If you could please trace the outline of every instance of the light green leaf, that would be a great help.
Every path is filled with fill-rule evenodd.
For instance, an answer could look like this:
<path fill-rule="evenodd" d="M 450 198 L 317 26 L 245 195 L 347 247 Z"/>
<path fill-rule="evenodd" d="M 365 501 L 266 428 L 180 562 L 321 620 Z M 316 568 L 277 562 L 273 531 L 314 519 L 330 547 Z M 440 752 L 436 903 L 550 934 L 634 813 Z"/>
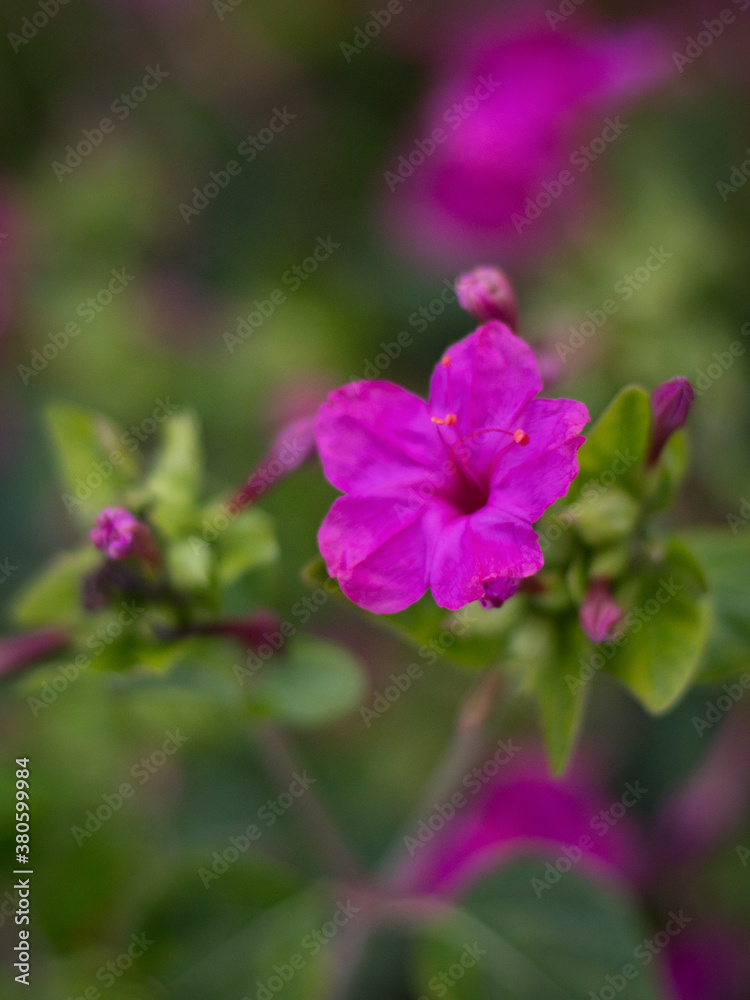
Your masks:
<path fill-rule="evenodd" d="M 63 498 L 66 508 L 88 525 L 101 509 L 116 502 L 120 495 L 138 476 L 138 467 L 132 455 L 124 445 L 124 436 L 122 430 L 102 416 L 69 405 L 55 405 L 48 408 L 46 415 L 65 491 Z"/>
<path fill-rule="evenodd" d="M 420 995 L 437 996 L 436 985 L 442 986 L 446 976 L 454 979 L 449 994 L 452 1000 L 580 1000 L 612 989 L 612 979 L 633 1000 L 656 1000 L 660 995 L 652 969 L 651 956 L 643 944 L 649 935 L 632 903 L 619 893 L 591 882 L 575 871 L 565 872 L 554 885 L 543 883 L 545 866 L 541 860 L 512 863 L 481 883 L 458 908 L 421 930 L 417 954 L 416 987 Z M 465 970 L 463 975 L 451 976 L 451 968 Z"/>
<path fill-rule="evenodd" d="M 204 540 L 195 536 L 172 543 L 169 547 L 167 553 L 167 562 L 170 579 L 177 589 L 199 590 L 210 587 L 213 561 L 211 546 Z"/>
<path fill-rule="evenodd" d="M 306 727 L 318 726 L 344 715 L 361 702 L 365 691 L 365 679 L 360 663 L 341 646 L 309 636 L 301 636 L 288 640 L 285 654 L 261 670 L 253 687 L 252 698 L 256 708 L 291 725 Z"/>
<path fill-rule="evenodd" d="M 164 424 L 160 448 L 153 469 L 145 484 L 146 495 L 156 499 L 156 503 L 150 516 L 156 525 L 168 535 L 175 537 L 195 526 L 195 503 L 202 479 L 202 452 L 200 442 L 200 430 L 196 416 L 189 411 L 179 413 L 169 418 Z"/>
<path fill-rule="evenodd" d="M 61 554 L 43 571 L 25 587 L 14 603 L 14 617 L 18 624 L 27 628 L 50 624 L 73 625 L 83 617 L 82 598 L 82 588 L 84 576 L 95 568 L 101 560 L 101 554 L 91 545 L 75 552 Z"/>
<path fill-rule="evenodd" d="M 678 539 L 671 539 L 667 544 L 661 557 L 638 571 L 636 577 L 624 585 L 616 596 L 624 609 L 623 632 L 607 669 L 622 680 L 649 711 L 657 713 L 667 710 L 684 692 L 695 676 L 707 638 L 710 616 L 709 603 L 705 595 L 706 583 L 702 568 L 687 548 Z"/>
<path fill-rule="evenodd" d="M 221 583 L 228 586 L 250 571 L 273 562 L 278 558 L 279 552 L 274 530 L 274 523 L 270 516 L 256 508 L 249 508 L 229 519 L 225 527 L 219 530 L 217 541 L 219 555 L 218 572 Z M 207 519 L 210 524 L 211 518 L 208 514 Z"/>
<path fill-rule="evenodd" d="M 567 498 L 568 502 L 578 499 L 581 494 L 590 495 L 592 490 L 606 490 L 616 482 L 623 488 L 628 489 L 637 496 L 640 491 L 640 477 L 642 464 L 649 444 L 651 420 L 650 405 L 647 393 L 639 387 L 631 386 L 624 389 L 619 393 L 586 437 L 586 441 L 579 451 L 579 474 L 573 484 Z"/>

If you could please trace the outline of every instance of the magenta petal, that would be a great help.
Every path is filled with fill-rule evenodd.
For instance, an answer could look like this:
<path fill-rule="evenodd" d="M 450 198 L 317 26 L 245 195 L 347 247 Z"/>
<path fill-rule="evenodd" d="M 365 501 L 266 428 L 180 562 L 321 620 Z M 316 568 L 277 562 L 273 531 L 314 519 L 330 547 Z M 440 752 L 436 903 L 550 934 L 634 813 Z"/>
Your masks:
<path fill-rule="evenodd" d="M 333 485 L 347 493 L 364 495 L 422 481 L 444 458 L 440 440 L 431 421 L 426 402 L 408 391 L 388 382 L 357 382 L 345 386 L 331 393 L 319 412 L 316 423 L 317 444 L 326 476 Z"/>
<path fill-rule="evenodd" d="M 430 521 L 425 508 L 403 511 L 398 497 L 389 496 L 369 497 L 338 497 L 323 522 L 318 537 L 320 549 L 330 575 L 337 577 L 343 592 L 360 606 L 377 613 L 394 613 L 401 610 L 423 597 L 428 585 L 428 556 L 433 544 Z"/>
<path fill-rule="evenodd" d="M 453 412 L 464 437 L 477 430 L 494 426 L 513 432 L 515 417 L 542 388 L 534 355 L 530 347 L 499 321 L 491 321 L 447 350 L 444 356 L 451 358 L 448 365 L 438 364 L 431 380 L 429 405 L 431 415 L 442 417 Z M 497 435 L 483 435 L 487 448 L 497 451 Z"/>
<path fill-rule="evenodd" d="M 519 523 L 498 523 L 496 511 L 484 508 L 469 516 L 459 518 L 443 528 L 435 548 L 430 579 L 430 584 L 436 604 L 454 611 L 473 601 L 480 600 L 486 595 L 486 585 L 500 578 L 522 578 L 537 572 L 544 564 L 536 533 L 529 526 Z"/>

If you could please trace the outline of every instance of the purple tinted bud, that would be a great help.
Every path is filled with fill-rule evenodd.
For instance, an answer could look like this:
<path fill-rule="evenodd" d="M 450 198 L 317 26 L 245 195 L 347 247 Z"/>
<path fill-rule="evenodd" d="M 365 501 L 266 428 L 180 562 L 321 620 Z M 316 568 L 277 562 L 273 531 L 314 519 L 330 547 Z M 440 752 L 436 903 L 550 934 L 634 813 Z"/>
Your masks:
<path fill-rule="evenodd" d="M 90 533 L 91 540 L 96 547 L 106 553 L 109 558 L 117 560 L 125 558 L 134 551 L 141 529 L 145 528 L 131 512 L 125 508 L 117 507 L 110 507 L 103 510 L 97 517 L 96 526 Z"/>
<path fill-rule="evenodd" d="M 593 642 L 600 643 L 610 639 L 614 633 L 615 627 L 621 619 L 622 611 L 612 595 L 607 580 L 596 580 L 590 586 L 579 609 L 579 621 L 584 631 Z"/>
<path fill-rule="evenodd" d="M 0 640 L 0 677 L 40 661 L 64 649 L 70 643 L 70 637 L 66 629 L 60 628 L 51 628 L 7 637 Z"/>
<path fill-rule="evenodd" d="M 514 595 L 518 589 L 521 582 L 520 578 L 500 577 L 484 584 L 485 590 L 485 596 L 480 599 L 481 606 L 487 609 L 501 607 L 505 601 Z"/>
<path fill-rule="evenodd" d="M 652 464 L 658 459 L 665 444 L 671 435 L 684 425 L 694 401 L 694 389 L 687 378 L 678 376 L 656 387 L 651 395 L 652 422 L 651 445 L 647 464 Z"/>
<path fill-rule="evenodd" d="M 499 269 L 487 266 L 480 266 L 458 278 L 456 284 L 456 291 L 459 303 L 463 309 L 481 322 L 485 322 L 495 319 L 502 321 L 514 332 L 517 327 L 518 314 L 516 298 L 508 277 Z"/>
<path fill-rule="evenodd" d="M 311 458 L 315 452 L 314 417 L 303 417 L 292 422 L 282 429 L 274 440 L 268 453 L 257 468 L 230 502 L 240 507 L 244 507 L 250 505 L 279 481 L 293 472 Z"/>

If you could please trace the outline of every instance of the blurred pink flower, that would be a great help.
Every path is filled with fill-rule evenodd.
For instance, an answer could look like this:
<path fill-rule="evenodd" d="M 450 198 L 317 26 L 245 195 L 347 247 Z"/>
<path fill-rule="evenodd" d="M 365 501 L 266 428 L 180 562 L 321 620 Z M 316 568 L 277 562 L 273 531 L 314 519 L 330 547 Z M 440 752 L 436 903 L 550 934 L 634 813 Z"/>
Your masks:
<path fill-rule="evenodd" d="M 441 73 L 412 128 L 411 143 L 402 143 L 385 177 L 391 192 L 386 209 L 396 236 L 418 256 L 435 264 L 461 266 L 485 252 L 507 260 L 531 255 L 562 231 L 561 223 L 578 226 L 590 199 L 590 166 L 629 126 L 621 117 L 631 101 L 651 89 L 672 70 L 668 46 L 662 44 L 657 30 L 648 24 L 604 29 L 584 28 L 581 14 L 572 26 L 548 27 L 542 8 L 533 14 L 473 24 L 469 31 L 457 32 L 441 59 Z"/>
<path fill-rule="evenodd" d="M 607 580 L 599 579 L 592 583 L 585 595 L 579 611 L 579 619 L 582 628 L 592 642 L 601 643 L 613 637 L 616 627 L 622 617 L 622 610 L 613 597 Z"/>

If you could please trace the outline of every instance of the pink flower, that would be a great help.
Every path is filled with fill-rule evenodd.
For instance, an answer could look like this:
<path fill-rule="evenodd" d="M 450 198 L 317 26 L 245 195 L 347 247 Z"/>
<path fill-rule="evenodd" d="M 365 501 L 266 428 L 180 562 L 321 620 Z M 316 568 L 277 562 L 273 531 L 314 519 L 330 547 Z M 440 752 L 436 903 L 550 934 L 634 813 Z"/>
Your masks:
<path fill-rule="evenodd" d="M 601 643 L 611 638 L 617 625 L 622 617 L 622 610 L 613 597 L 607 580 L 597 580 L 592 583 L 584 597 L 579 613 L 580 624 L 587 636 L 595 643 Z"/>
<path fill-rule="evenodd" d="M 97 548 L 105 552 L 109 558 L 117 560 L 124 559 L 133 552 L 142 526 L 136 517 L 128 510 L 124 508 L 111 507 L 105 509 L 98 515 L 95 528 L 91 531 L 90 536 L 93 543 Z"/>
<path fill-rule="evenodd" d="M 398 612 L 421 598 L 429 588 L 439 606 L 455 610 L 477 599 L 496 605 L 512 594 L 518 580 L 538 572 L 544 561 L 532 524 L 557 499 L 565 494 L 577 471 L 577 451 L 584 439 L 578 434 L 590 417 L 581 402 L 534 398 L 542 387 L 533 351 L 500 322 L 493 320 L 448 350 L 432 377 L 429 403 L 390 382 L 355 382 L 332 392 L 316 417 L 316 440 L 326 476 L 335 487 L 348 495 L 336 499 L 320 530 L 319 544 L 329 572 L 352 601 L 376 613 Z"/>
<path fill-rule="evenodd" d="M 592 199 L 592 186 L 602 172 L 591 165 L 627 132 L 629 103 L 670 74 L 669 50 L 650 26 L 639 25 L 613 29 L 583 28 L 583 19 L 551 31 L 541 8 L 523 16 L 472 24 L 468 32 L 459 24 L 440 60 L 439 76 L 421 112 L 391 160 L 385 210 L 398 237 L 421 259 L 430 254 L 435 264 L 460 264 L 487 252 L 507 260 L 521 256 L 531 258 L 539 248 L 580 228 Z"/>

